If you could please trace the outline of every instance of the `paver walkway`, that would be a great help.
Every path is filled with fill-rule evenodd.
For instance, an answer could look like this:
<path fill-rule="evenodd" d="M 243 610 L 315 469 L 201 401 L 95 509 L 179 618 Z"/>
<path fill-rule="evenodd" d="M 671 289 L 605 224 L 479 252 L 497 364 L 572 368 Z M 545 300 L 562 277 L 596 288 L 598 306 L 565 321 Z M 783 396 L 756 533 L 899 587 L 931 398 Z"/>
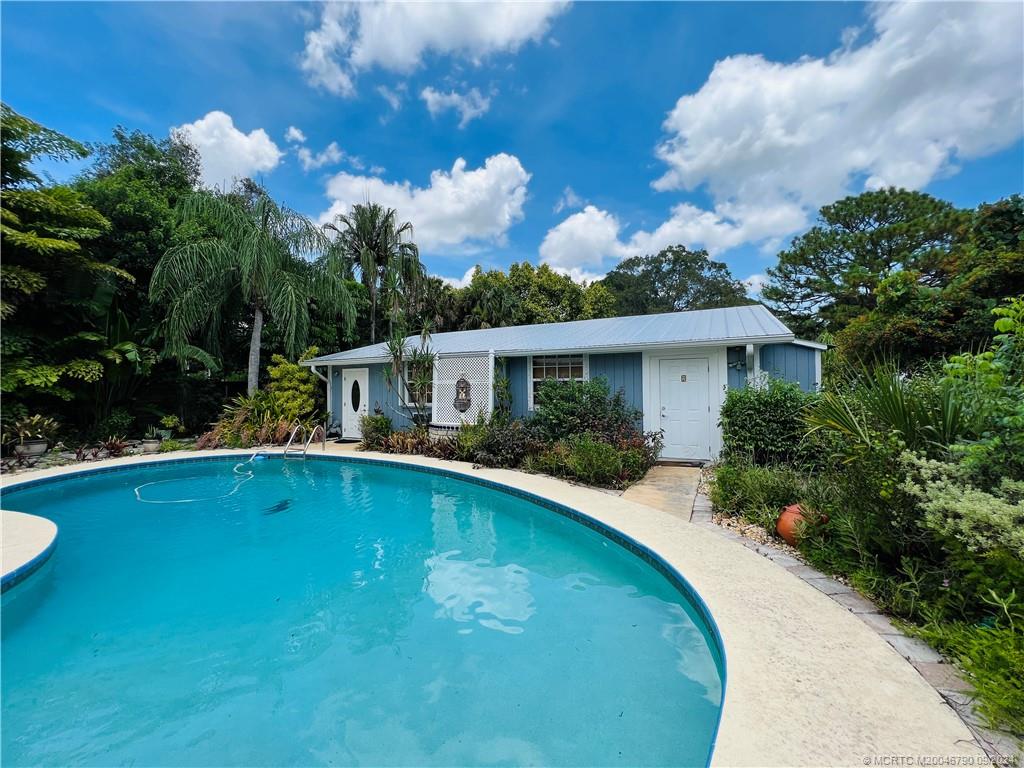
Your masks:
<path fill-rule="evenodd" d="M 643 480 L 628 488 L 622 495 L 627 500 L 649 506 L 689 521 L 698 490 L 701 474 L 700 468 L 683 466 L 657 465 L 650 470 Z"/>

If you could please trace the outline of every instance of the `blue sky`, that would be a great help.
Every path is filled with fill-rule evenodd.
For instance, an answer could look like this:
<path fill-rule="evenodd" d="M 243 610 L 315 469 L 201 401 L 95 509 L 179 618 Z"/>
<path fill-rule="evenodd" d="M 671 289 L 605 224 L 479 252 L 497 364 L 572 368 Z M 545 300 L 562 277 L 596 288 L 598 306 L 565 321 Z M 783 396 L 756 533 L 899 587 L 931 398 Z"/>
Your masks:
<path fill-rule="evenodd" d="M 261 179 L 277 198 L 318 220 L 369 197 L 391 205 L 413 222 L 430 272 L 458 280 L 475 264 L 500 268 L 515 260 L 545 261 L 582 279 L 600 276 L 623 257 L 677 243 L 707 248 L 755 286 L 781 246 L 812 223 L 816 209 L 842 195 L 890 183 L 924 189 L 966 207 L 1024 189 L 1022 7 L 1018 4 L 918 4 L 762 3 L 441 5 L 356 6 L 285 3 L 3 3 L 2 99 L 24 114 L 83 141 L 104 141 L 116 123 L 161 136 L 181 126 L 201 149 L 207 182 L 223 182 L 241 173 Z"/>

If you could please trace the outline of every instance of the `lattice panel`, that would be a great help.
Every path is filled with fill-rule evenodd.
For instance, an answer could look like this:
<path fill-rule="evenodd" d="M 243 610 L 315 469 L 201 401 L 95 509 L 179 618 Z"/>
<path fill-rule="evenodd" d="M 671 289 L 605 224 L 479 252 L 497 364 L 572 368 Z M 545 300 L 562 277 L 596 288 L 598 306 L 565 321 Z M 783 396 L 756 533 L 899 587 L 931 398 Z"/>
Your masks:
<path fill-rule="evenodd" d="M 493 385 L 493 359 L 488 355 L 474 355 L 476 356 L 436 357 L 434 361 L 433 376 L 433 396 L 432 423 L 440 425 L 457 425 L 463 422 L 471 422 L 476 420 L 479 413 L 490 415 Z M 470 405 L 464 412 L 456 408 L 457 383 L 460 379 L 464 379 L 469 383 Z"/>

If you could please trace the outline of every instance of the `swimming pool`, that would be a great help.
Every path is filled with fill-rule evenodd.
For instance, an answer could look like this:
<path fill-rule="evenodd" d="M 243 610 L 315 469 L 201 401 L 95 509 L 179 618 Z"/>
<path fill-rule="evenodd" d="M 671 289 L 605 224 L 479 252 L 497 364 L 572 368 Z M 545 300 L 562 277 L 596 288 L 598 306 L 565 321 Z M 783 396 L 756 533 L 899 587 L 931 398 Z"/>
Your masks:
<path fill-rule="evenodd" d="M 50 517 L 60 528 L 57 550 L 45 568 L 4 596 L 2 675 L 4 764 L 335 765 L 704 765 L 708 761 L 721 706 L 723 671 L 718 643 L 701 610 L 672 579 L 603 534 L 520 495 L 442 474 L 350 459 L 258 460 L 242 463 L 236 458 L 145 465 L 43 483 L 3 493 L 3 507 Z"/>

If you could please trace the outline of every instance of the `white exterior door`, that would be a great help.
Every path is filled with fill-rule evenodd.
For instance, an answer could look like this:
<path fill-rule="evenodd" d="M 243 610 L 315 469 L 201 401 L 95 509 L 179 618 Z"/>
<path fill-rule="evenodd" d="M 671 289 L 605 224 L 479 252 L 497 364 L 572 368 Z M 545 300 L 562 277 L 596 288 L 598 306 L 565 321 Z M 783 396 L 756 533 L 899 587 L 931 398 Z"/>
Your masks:
<path fill-rule="evenodd" d="M 368 414 L 369 392 L 369 377 L 367 367 L 358 369 L 343 369 L 342 374 L 341 399 L 341 410 L 342 438 L 361 439 L 360 418 Z"/>
<path fill-rule="evenodd" d="M 664 445 L 662 457 L 672 459 L 710 459 L 712 454 L 712 440 L 710 402 L 710 375 L 708 358 L 660 359 L 658 385 L 660 413 L 660 426 L 664 431 Z"/>

